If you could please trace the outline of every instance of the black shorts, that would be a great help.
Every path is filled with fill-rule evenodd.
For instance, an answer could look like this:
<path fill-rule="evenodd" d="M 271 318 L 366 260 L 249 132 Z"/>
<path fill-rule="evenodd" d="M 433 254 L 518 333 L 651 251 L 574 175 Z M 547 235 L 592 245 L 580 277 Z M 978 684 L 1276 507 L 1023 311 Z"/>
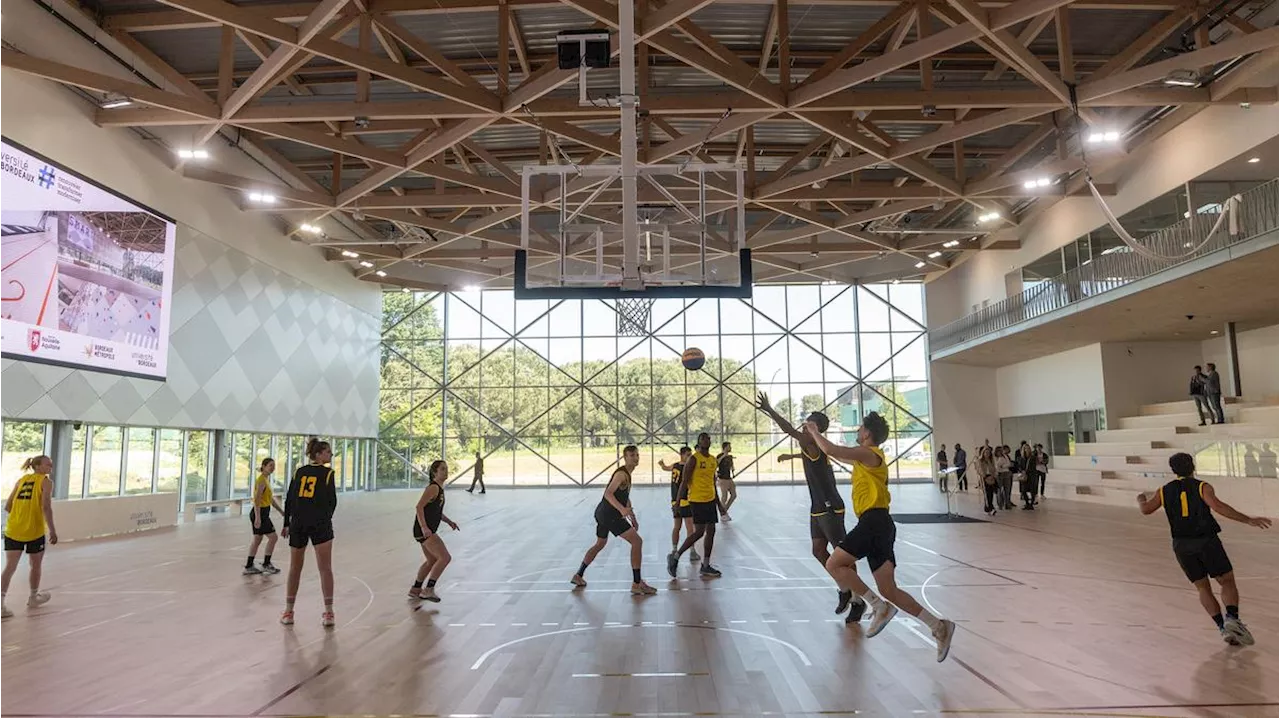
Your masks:
<path fill-rule="evenodd" d="M 686 503 L 683 505 L 672 505 L 672 514 L 674 519 L 681 519 L 692 516 L 691 509 L 689 505 Z"/>
<path fill-rule="evenodd" d="M 23 551 L 28 554 L 35 554 L 43 552 L 46 546 L 46 536 L 41 536 L 36 539 L 29 541 L 18 541 L 10 538 L 6 535 L 4 538 L 4 551 Z"/>
<path fill-rule="evenodd" d="M 874 573 L 885 561 L 896 563 L 894 552 L 894 544 L 896 537 L 896 527 L 887 509 L 877 508 L 865 511 L 858 519 L 856 524 L 840 544 L 839 548 L 859 559 L 866 559 L 870 568 Z"/>
<path fill-rule="evenodd" d="M 414 540 L 420 543 L 424 542 L 426 538 L 423 533 L 420 524 L 415 516 L 412 529 Z M 428 517 L 428 523 L 427 527 L 432 534 L 438 533 L 439 526 L 441 522 L 439 518 Z"/>
<path fill-rule="evenodd" d="M 252 511 L 250 518 L 251 527 L 253 524 L 253 517 L 255 513 L 259 517 L 258 526 L 254 527 L 252 531 L 254 535 L 269 535 L 277 532 L 270 515 L 270 507 L 255 507 Z"/>
<path fill-rule="evenodd" d="M 288 539 L 290 547 L 297 549 L 304 548 L 310 543 L 316 546 L 321 545 L 333 540 L 334 536 L 332 522 L 326 522 L 322 524 L 307 526 L 294 525 L 289 527 L 290 533 Z"/>
<path fill-rule="evenodd" d="M 1193 583 L 1208 577 L 1218 578 L 1232 571 L 1233 567 L 1218 536 L 1214 535 L 1206 538 L 1175 538 L 1172 542 L 1173 550 L 1178 562 L 1188 579 Z"/>
<path fill-rule="evenodd" d="M 597 538 L 606 538 L 609 534 L 620 536 L 633 528 L 630 522 L 610 505 L 602 504 L 597 506 L 594 516 L 597 524 L 596 531 Z"/>
<path fill-rule="evenodd" d="M 846 534 L 843 512 L 829 511 L 825 513 L 810 516 L 810 531 L 811 539 L 821 539 L 834 546 L 839 546 Z"/>
<path fill-rule="evenodd" d="M 698 502 L 690 501 L 689 505 L 690 515 L 695 525 L 714 524 L 718 523 L 719 507 L 718 501 L 714 500 L 706 502 Z"/>

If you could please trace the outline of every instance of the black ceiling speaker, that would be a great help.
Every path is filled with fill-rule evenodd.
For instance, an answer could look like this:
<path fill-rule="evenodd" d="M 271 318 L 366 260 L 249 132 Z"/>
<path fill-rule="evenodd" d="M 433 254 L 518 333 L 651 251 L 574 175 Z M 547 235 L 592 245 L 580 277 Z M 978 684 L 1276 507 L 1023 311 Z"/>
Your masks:
<path fill-rule="evenodd" d="M 572 70 L 584 65 L 589 68 L 606 68 L 610 66 L 610 36 L 608 32 L 594 29 L 562 31 L 556 35 L 558 68 L 564 70 Z"/>

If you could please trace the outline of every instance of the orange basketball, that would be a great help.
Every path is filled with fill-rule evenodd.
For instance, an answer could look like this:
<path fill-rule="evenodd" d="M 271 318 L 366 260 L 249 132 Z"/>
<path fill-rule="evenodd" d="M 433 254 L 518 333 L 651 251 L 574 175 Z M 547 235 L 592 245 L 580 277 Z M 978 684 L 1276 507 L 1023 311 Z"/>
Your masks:
<path fill-rule="evenodd" d="M 694 347 L 690 347 L 683 351 L 681 362 L 688 371 L 696 371 L 702 368 L 705 363 L 705 356 L 701 349 Z"/>

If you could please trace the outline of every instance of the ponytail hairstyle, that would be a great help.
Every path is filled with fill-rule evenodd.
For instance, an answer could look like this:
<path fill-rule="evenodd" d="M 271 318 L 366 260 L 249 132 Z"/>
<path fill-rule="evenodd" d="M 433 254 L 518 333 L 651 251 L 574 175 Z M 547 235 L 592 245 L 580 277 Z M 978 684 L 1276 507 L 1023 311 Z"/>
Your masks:
<path fill-rule="evenodd" d="M 314 461 L 317 456 L 324 451 L 332 449 L 329 442 L 320 440 L 318 437 L 309 437 L 305 451 L 307 457 Z"/>
<path fill-rule="evenodd" d="M 46 455 L 39 455 L 27 458 L 21 466 L 21 470 L 25 472 L 33 472 L 46 461 L 52 462 L 50 457 Z"/>
<path fill-rule="evenodd" d="M 446 465 L 446 461 L 442 459 L 437 459 L 430 464 L 428 471 L 428 476 L 430 481 L 434 482 L 436 479 L 437 472 L 442 465 Z"/>
<path fill-rule="evenodd" d="M 260 465 L 259 469 L 259 473 L 264 473 L 268 464 L 274 464 L 275 462 L 274 458 L 268 457 L 263 459 Z"/>

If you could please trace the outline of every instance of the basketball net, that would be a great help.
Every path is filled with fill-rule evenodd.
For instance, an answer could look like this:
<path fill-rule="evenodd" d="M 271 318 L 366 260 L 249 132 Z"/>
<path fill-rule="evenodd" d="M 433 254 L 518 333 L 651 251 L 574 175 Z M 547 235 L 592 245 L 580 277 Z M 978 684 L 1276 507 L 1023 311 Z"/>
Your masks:
<path fill-rule="evenodd" d="M 653 304 L 656 300 L 650 298 L 636 297 L 634 298 L 620 298 L 615 301 L 615 309 L 617 313 L 617 335 L 627 337 L 643 337 L 649 335 L 650 317 Z"/>

